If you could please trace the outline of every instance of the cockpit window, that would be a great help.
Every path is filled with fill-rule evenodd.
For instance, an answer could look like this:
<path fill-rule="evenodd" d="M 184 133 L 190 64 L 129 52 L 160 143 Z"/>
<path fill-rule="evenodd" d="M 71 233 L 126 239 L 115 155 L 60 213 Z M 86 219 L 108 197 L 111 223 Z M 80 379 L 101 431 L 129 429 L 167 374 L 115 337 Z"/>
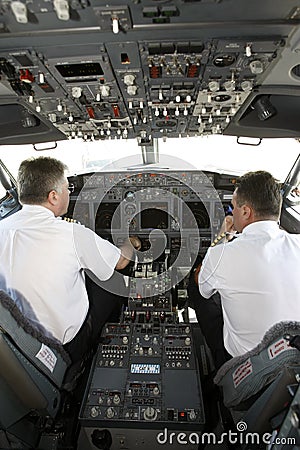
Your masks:
<path fill-rule="evenodd" d="M 294 139 L 264 139 L 259 146 L 238 145 L 235 137 L 225 136 L 208 136 L 201 138 L 190 138 L 158 140 L 159 156 L 158 166 L 165 169 L 178 170 L 184 167 L 213 171 L 235 175 L 240 175 L 251 170 L 269 170 L 279 181 L 284 182 L 300 151 L 299 143 Z M 102 169 L 114 170 L 142 168 L 143 164 L 141 148 L 135 140 L 111 140 L 88 142 L 76 140 L 60 141 L 55 149 L 37 152 L 31 145 L 5 146 L 0 146 L 0 158 L 16 178 L 20 162 L 28 157 L 51 156 L 59 159 L 68 165 L 70 175 L 88 172 L 98 171 Z M 2 186 L 0 186 L 0 199 L 5 193 Z"/>

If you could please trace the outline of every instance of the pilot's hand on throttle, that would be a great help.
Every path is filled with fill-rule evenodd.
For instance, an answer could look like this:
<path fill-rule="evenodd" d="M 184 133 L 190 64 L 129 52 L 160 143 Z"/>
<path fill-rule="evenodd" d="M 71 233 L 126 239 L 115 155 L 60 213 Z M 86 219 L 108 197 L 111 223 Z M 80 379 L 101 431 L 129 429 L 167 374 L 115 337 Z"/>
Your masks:
<path fill-rule="evenodd" d="M 120 249 L 121 250 L 121 254 L 120 259 L 116 267 L 118 269 L 116 270 L 125 268 L 129 261 L 133 261 L 135 256 L 134 255 L 134 250 L 138 251 L 141 247 L 141 242 L 139 238 L 135 236 L 130 236 L 132 237 L 127 238 L 124 242 Z"/>

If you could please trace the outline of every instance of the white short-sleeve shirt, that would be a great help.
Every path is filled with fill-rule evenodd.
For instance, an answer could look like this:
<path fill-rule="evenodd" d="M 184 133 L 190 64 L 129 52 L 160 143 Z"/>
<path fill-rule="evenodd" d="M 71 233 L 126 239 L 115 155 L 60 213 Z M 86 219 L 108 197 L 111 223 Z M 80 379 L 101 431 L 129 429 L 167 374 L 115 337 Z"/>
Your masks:
<path fill-rule="evenodd" d="M 218 245 L 209 249 L 203 262 L 199 275 L 199 289 L 202 296 L 208 298 L 217 291 L 220 293 L 224 320 L 224 345 L 228 352 L 233 356 L 244 354 L 258 344 L 267 330 L 276 323 L 283 321 L 300 321 L 300 235 L 290 234 L 280 229 L 275 221 L 259 221 L 246 226 L 240 236 L 230 243 Z"/>
<path fill-rule="evenodd" d="M 110 278 L 120 257 L 120 250 L 109 242 L 101 238 L 89 229 L 79 224 L 67 222 L 55 217 L 51 211 L 43 206 L 33 205 L 24 205 L 23 209 L 1 221 L 0 226 L 0 288 L 6 291 L 16 302 L 19 307 L 27 317 L 43 326 L 48 333 L 64 344 L 72 340 L 81 327 L 88 311 L 89 304 L 85 286 L 84 269 L 89 269 L 98 278 L 103 281 Z"/>

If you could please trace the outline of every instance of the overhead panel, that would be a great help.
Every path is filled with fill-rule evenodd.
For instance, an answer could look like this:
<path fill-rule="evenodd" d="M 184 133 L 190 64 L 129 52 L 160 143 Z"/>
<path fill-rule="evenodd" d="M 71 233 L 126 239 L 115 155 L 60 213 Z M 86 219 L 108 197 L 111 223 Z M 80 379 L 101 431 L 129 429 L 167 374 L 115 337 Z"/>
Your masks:
<path fill-rule="evenodd" d="M 49 133 L 54 130 L 66 138 L 81 137 L 86 140 L 136 138 L 141 145 L 151 143 L 154 138 L 197 136 L 216 134 L 238 134 L 236 126 L 242 111 L 252 107 L 253 93 L 259 92 L 271 79 L 278 86 L 291 83 L 297 88 L 299 84 L 294 56 L 289 59 L 292 63 L 288 69 L 289 52 L 294 55 L 298 40 L 295 36 L 299 22 L 297 2 L 292 0 L 286 5 L 279 1 L 253 2 L 226 0 L 192 2 L 176 0 L 164 5 L 153 0 L 136 2 L 112 0 L 104 5 L 95 0 L 54 0 L 10 1 L 1 1 L 0 66 L 0 104 L 18 103 L 48 126 Z M 38 142 L 41 137 L 37 132 L 37 126 L 31 123 L 32 142 Z M 259 135 L 265 125 L 259 119 L 251 133 Z M 20 120 L 16 125 L 18 137 L 23 135 L 24 126 Z M 283 54 L 286 70 L 276 74 L 276 68 L 280 67 Z M 0 136 L 5 143 L 5 129 Z"/>

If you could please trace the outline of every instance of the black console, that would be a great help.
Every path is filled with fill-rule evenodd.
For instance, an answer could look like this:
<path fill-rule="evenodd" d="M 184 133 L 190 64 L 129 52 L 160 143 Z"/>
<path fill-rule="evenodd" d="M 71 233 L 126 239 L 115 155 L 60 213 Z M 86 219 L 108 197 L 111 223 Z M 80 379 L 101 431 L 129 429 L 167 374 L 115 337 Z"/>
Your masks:
<path fill-rule="evenodd" d="M 111 449 L 139 448 L 139 444 L 145 449 L 157 448 L 167 438 L 167 434 L 172 432 L 174 436 L 184 431 L 188 439 L 192 432 L 201 432 L 205 423 L 205 418 L 197 358 L 191 324 L 171 324 L 163 323 L 158 319 L 148 323 L 130 323 L 125 321 L 120 324 L 107 324 L 102 334 L 102 341 L 99 347 L 84 398 L 80 415 L 80 420 L 82 427 L 81 440 L 87 444 L 86 449 L 94 449 L 97 432 L 104 429 L 110 434 L 112 441 Z M 172 448 L 176 448 L 176 438 Z M 188 448 L 198 448 L 192 445 Z M 142 445 L 143 440 L 148 441 Z"/>

